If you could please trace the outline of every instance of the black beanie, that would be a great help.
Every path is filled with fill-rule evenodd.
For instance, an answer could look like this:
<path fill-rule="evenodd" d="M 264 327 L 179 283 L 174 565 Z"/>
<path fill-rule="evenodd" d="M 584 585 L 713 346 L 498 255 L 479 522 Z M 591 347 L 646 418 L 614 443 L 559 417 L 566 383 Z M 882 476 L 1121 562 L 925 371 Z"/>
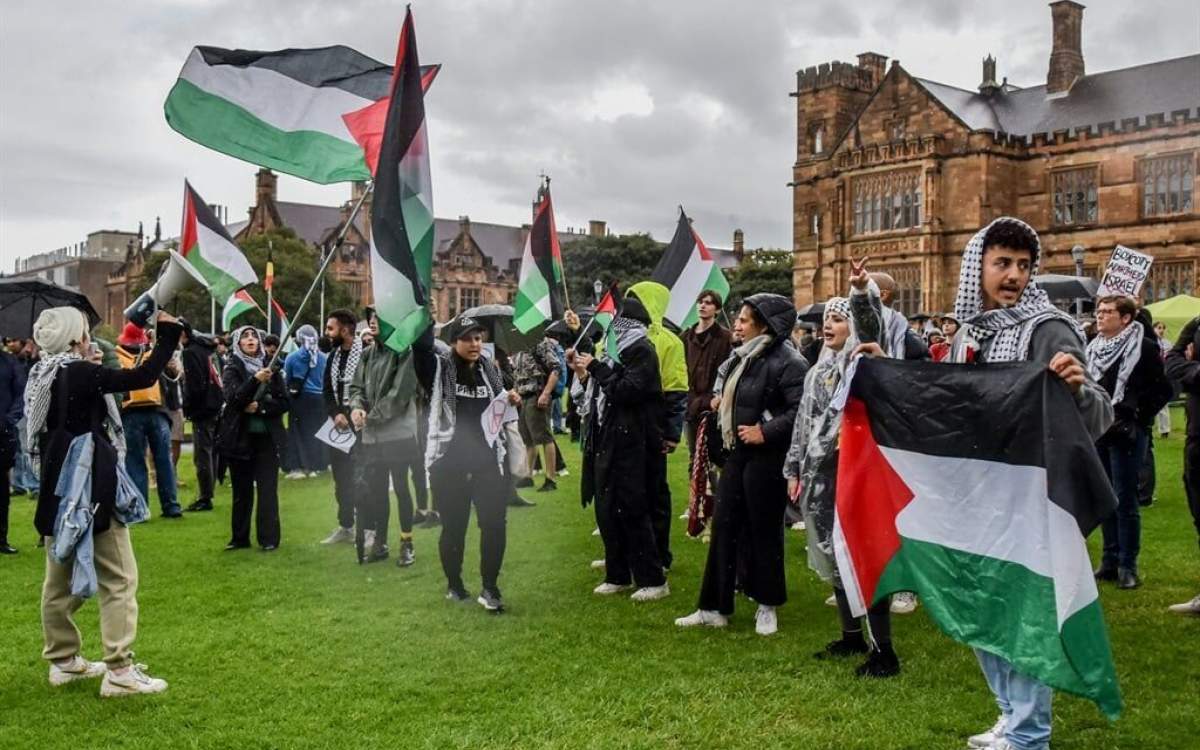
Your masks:
<path fill-rule="evenodd" d="M 621 316 L 630 319 L 637 321 L 645 325 L 650 325 L 650 318 L 648 313 L 642 302 L 634 295 L 631 294 L 626 296 L 622 305 Z"/>

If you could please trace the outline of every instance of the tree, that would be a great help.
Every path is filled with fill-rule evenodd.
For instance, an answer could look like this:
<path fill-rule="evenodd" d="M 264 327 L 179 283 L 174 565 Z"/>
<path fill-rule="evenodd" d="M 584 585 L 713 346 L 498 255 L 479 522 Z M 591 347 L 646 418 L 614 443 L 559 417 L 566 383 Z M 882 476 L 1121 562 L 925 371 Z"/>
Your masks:
<path fill-rule="evenodd" d="M 756 293 L 767 292 L 781 295 L 793 300 L 793 256 L 790 251 L 775 249 L 760 249 L 747 254 L 735 269 L 728 276 L 730 284 L 729 298 L 726 302 L 726 310 L 732 314 L 741 306 L 742 300 Z"/>
<path fill-rule="evenodd" d="M 616 281 L 622 290 L 634 283 L 648 279 L 662 254 L 662 246 L 647 233 L 617 236 L 587 237 L 564 245 L 562 252 L 564 269 L 572 305 L 576 308 L 595 303 L 593 284 L 595 280 L 600 280 L 605 290 Z"/>
<path fill-rule="evenodd" d="M 292 321 L 293 329 L 305 323 L 311 324 L 319 331 L 323 330 L 323 321 L 317 321 L 320 312 L 317 291 L 298 321 L 294 316 L 319 267 L 320 257 L 317 251 L 296 237 L 295 233 L 287 228 L 249 237 L 240 245 L 261 281 L 251 285 L 247 289 L 256 302 L 265 309 L 267 295 L 262 286 L 269 248 L 273 257 L 275 274 L 273 294 Z M 184 316 L 201 330 L 209 328 L 210 312 L 210 298 L 207 291 L 197 286 L 191 286 L 181 292 L 168 308 L 174 314 Z M 327 273 L 325 279 L 325 311 L 339 307 L 353 307 L 355 303 L 346 287 Z M 143 275 L 135 285 L 135 296 L 149 287 L 157 277 L 161 266 L 169 256 L 165 253 L 152 255 L 147 261 Z M 265 326 L 266 320 L 252 311 L 238 318 L 237 322 Z M 223 301 L 217 301 L 217 327 L 221 323 L 220 318 Z"/>

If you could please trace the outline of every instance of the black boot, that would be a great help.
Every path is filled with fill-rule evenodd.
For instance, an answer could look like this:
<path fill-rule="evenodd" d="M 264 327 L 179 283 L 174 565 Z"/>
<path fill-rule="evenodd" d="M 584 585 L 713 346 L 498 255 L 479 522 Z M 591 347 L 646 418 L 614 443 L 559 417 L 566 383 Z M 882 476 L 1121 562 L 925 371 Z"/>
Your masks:
<path fill-rule="evenodd" d="M 18 550 L 10 545 L 6 540 L 0 540 L 0 554 L 9 555 L 13 555 L 18 553 Z"/>
<path fill-rule="evenodd" d="M 1117 583 L 1117 588 L 1122 589 L 1133 589 L 1137 588 L 1142 584 L 1137 574 L 1133 569 L 1125 568 L 1119 568 L 1116 575 Z"/>
<path fill-rule="evenodd" d="M 1102 563 L 1094 572 L 1094 576 L 1097 581 L 1118 581 L 1118 568 L 1114 565 L 1107 563 Z"/>
<path fill-rule="evenodd" d="M 884 643 L 871 650 L 865 663 L 858 667 L 855 672 L 859 677 L 871 677 L 882 678 L 891 677 L 899 674 L 901 670 L 899 660 L 890 643 Z"/>

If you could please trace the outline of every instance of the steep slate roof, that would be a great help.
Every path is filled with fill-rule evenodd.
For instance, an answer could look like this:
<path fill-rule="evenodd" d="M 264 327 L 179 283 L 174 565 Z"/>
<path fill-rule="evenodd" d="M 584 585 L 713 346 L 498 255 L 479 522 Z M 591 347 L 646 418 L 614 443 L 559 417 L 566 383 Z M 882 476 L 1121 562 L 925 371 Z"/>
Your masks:
<path fill-rule="evenodd" d="M 990 96 L 923 79 L 917 79 L 920 84 L 972 130 L 987 130 L 1028 137 L 1038 133 L 1052 134 L 1056 131 L 1094 128 L 1109 121 L 1119 128 L 1123 119 L 1136 119 L 1141 126 L 1148 116 L 1160 114 L 1170 123 L 1172 112 L 1183 110 L 1200 117 L 1200 54 L 1084 76 L 1076 81 L 1066 96 L 1047 98 L 1045 85 L 999 92 Z"/>

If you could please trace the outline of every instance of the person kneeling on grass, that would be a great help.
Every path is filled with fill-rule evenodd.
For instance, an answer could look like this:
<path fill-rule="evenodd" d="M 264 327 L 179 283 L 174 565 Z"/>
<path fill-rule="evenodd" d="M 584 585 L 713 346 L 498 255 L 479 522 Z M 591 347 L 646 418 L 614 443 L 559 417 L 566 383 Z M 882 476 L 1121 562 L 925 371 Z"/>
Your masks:
<path fill-rule="evenodd" d="M 584 507 L 595 501 L 595 515 L 605 551 L 605 580 L 592 591 L 599 595 L 617 594 L 638 585 L 631 598 L 636 601 L 658 600 L 670 594 L 652 526 L 648 479 L 662 451 L 661 423 L 657 416 L 663 407 L 657 356 L 645 330 L 650 317 L 639 300 L 627 297 L 622 306 L 621 317 L 612 320 L 609 341 L 615 340 L 615 352 L 607 349 L 599 359 L 582 352 L 566 352 L 582 390 L 579 406 L 583 424 L 581 435 L 582 461 L 581 500 Z"/>
<path fill-rule="evenodd" d="M 788 339 L 797 319 L 793 302 L 779 295 L 762 293 L 747 297 L 734 324 L 736 338 L 743 342 L 735 348 L 719 381 L 721 396 L 714 400 L 722 444 L 729 450 L 718 486 L 713 529 L 697 611 L 675 620 L 678 627 L 724 627 L 733 612 L 739 553 L 748 550 L 746 572 L 741 580 L 744 593 L 759 605 L 756 614 L 756 632 L 765 636 L 777 632 L 776 608 L 786 602 L 784 558 L 784 514 L 788 499 L 782 469 L 807 371 L 807 364 Z"/>
<path fill-rule="evenodd" d="M 444 353 L 435 349 L 431 327 L 414 345 L 414 364 L 423 388 L 431 394 L 428 439 L 424 460 L 432 490 L 441 513 L 442 530 L 439 542 L 440 561 L 447 580 L 447 600 L 464 602 L 470 599 L 461 577 L 466 533 L 472 502 L 480 530 L 480 570 L 483 588 L 476 601 L 488 611 L 503 612 L 503 603 L 497 582 L 506 546 L 506 512 L 511 486 L 502 469 L 506 454 L 506 434 L 502 428 L 490 446 L 481 419 L 497 397 L 504 394 L 511 405 L 520 404 L 520 397 L 514 390 L 505 390 L 500 370 L 492 360 L 483 356 L 483 326 L 471 317 L 459 317 L 451 325 L 452 349 Z"/>
<path fill-rule="evenodd" d="M 177 347 L 182 330 L 176 319 L 160 311 L 157 320 L 157 344 L 144 362 L 127 369 L 107 368 L 88 360 L 90 342 L 85 315 L 73 307 L 59 307 L 43 311 L 34 325 L 34 339 L 44 352 L 41 360 L 31 369 L 25 394 L 29 453 L 40 460 L 40 489 L 34 523 L 39 534 L 47 538 L 47 561 L 42 593 L 41 615 L 45 644 L 42 656 L 50 662 L 49 681 L 54 686 L 103 675 L 100 693 L 103 698 L 166 691 L 166 681 L 146 675 L 143 665 L 134 664 L 131 648 L 136 635 L 138 573 L 128 530 L 121 521 L 116 503 L 118 488 L 118 463 L 124 460 L 125 438 L 114 394 L 154 386 Z M 61 497 L 56 494 L 62 469 L 69 461 L 75 439 L 90 433 L 93 438 L 91 500 L 94 510 L 90 528 L 95 587 L 99 593 L 104 663 L 91 662 L 81 656 L 81 637 L 72 616 L 84 601 L 72 595 L 74 576 L 81 574 L 77 567 L 54 560 L 53 553 Z"/>

